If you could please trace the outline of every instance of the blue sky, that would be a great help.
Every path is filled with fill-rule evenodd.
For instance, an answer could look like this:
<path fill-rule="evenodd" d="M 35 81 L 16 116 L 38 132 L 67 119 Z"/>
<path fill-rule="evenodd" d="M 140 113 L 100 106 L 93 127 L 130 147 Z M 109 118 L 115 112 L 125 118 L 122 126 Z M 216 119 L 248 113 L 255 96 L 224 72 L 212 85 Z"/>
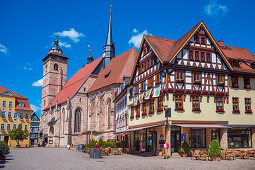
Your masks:
<path fill-rule="evenodd" d="M 61 0 L 43 0 L 39 1 L 31 0 L 0 0 L 0 58 L 1 63 L 0 70 L 1 74 L 0 85 L 5 87 L 27 97 L 38 115 L 40 114 L 41 96 L 41 91 L 40 80 L 42 77 L 42 60 L 47 54 L 55 39 L 54 33 L 59 33 L 59 38 L 64 55 L 70 58 L 68 61 L 68 79 L 79 69 L 86 63 L 86 58 L 89 54 L 88 44 L 92 44 L 92 54 L 96 59 L 102 55 L 102 48 L 105 44 L 109 15 L 109 5 L 113 4 L 112 11 L 113 37 L 117 55 L 134 46 L 139 46 L 143 34 L 151 34 L 155 36 L 177 40 L 190 29 L 200 21 L 203 20 L 217 42 L 221 37 L 225 44 L 240 47 L 245 47 L 255 54 L 254 42 L 255 36 L 254 32 L 255 24 L 254 20 L 255 16 L 254 8 L 255 1 L 241 0 L 195 0 L 169 1 L 131 0 L 127 1 L 113 0 L 109 1 L 103 0 L 96 0 L 92 1 L 78 0 L 69 1 Z"/>

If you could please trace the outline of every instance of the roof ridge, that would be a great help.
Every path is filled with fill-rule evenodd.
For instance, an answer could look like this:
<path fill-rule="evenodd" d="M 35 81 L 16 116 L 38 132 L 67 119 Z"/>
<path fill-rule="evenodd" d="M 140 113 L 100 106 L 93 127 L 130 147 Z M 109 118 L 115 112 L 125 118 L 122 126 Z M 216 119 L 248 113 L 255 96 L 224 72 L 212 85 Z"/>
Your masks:
<path fill-rule="evenodd" d="M 156 36 L 149 35 L 145 35 L 145 36 L 149 37 L 147 36 L 159 39 L 161 39 L 169 41 L 174 41 L 174 42 L 178 40 L 167 39 L 169 38 L 164 38 Z"/>

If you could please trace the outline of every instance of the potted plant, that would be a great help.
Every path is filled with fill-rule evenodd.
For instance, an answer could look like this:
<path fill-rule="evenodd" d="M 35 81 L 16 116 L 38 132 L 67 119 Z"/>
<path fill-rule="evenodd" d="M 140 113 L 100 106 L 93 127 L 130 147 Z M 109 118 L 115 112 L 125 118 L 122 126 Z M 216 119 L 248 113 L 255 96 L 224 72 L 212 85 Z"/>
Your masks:
<path fill-rule="evenodd" d="M 219 143 L 220 142 L 216 139 L 212 140 L 209 146 L 209 148 L 208 153 L 211 158 L 212 161 L 219 161 L 219 157 L 221 156 L 221 149 Z"/>
<path fill-rule="evenodd" d="M 187 155 L 189 151 L 189 146 L 186 141 L 184 142 L 183 142 L 180 149 L 182 157 L 185 157 L 183 158 L 187 157 Z"/>

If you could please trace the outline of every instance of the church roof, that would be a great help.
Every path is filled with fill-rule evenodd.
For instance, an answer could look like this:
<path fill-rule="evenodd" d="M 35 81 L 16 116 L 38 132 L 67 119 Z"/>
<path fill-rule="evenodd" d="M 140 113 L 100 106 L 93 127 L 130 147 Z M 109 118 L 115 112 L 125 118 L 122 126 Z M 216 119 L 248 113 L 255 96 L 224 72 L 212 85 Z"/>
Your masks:
<path fill-rule="evenodd" d="M 89 91 L 90 92 L 94 91 L 107 86 L 114 84 L 124 83 L 123 78 L 124 77 L 131 77 L 132 72 L 133 68 L 135 65 L 135 61 L 137 57 L 137 52 L 135 48 L 133 48 L 129 50 L 112 59 L 108 66 L 103 70 L 101 71 L 100 72 L 97 79 L 94 83 Z"/>
<path fill-rule="evenodd" d="M 49 109 L 51 104 L 52 108 L 54 106 L 56 106 L 56 101 L 59 105 L 60 104 L 67 102 L 68 98 L 69 96 L 69 98 L 73 97 L 73 96 L 83 83 L 87 78 L 93 71 L 100 62 L 102 59 L 102 57 L 98 58 L 98 59 L 87 65 L 86 65 L 82 68 L 70 78 L 64 86 L 63 88 L 51 102 L 44 110 Z"/>
<path fill-rule="evenodd" d="M 15 104 L 15 109 L 21 110 L 32 111 L 32 109 L 30 107 L 28 100 L 29 99 L 16 93 L 4 87 L 0 86 L 0 94 L 5 92 L 7 91 L 11 92 L 14 96 L 16 101 Z M 22 102 L 24 103 L 24 107 L 22 108 L 21 109 L 19 104 Z"/>

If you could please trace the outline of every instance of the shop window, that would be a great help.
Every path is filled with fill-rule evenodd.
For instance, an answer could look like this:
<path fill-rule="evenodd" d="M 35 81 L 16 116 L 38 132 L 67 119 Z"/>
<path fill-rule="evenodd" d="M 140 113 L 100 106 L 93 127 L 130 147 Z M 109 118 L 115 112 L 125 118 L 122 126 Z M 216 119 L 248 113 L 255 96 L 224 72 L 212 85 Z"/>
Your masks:
<path fill-rule="evenodd" d="M 252 113 L 251 106 L 251 98 L 245 98 L 245 112 L 248 113 Z"/>
<path fill-rule="evenodd" d="M 199 52 L 197 51 L 195 51 L 195 61 L 199 61 Z"/>
<path fill-rule="evenodd" d="M 201 62 L 205 62 L 205 52 L 201 52 Z"/>
<path fill-rule="evenodd" d="M 206 60 L 209 64 L 211 61 L 211 54 L 210 53 L 206 53 Z"/>
<path fill-rule="evenodd" d="M 250 78 L 249 77 L 245 77 L 243 78 L 244 82 L 244 88 L 246 89 L 250 89 L 251 88 L 250 83 Z"/>
<path fill-rule="evenodd" d="M 231 76 L 232 86 L 232 88 L 238 88 L 239 87 L 238 84 L 238 76 Z"/>
<path fill-rule="evenodd" d="M 218 75 L 217 78 L 217 85 L 221 86 L 224 85 L 224 75 Z"/>
<path fill-rule="evenodd" d="M 201 82 L 201 75 L 198 73 L 193 73 L 193 83 L 198 84 L 202 83 Z"/>
<path fill-rule="evenodd" d="M 176 95 L 175 98 L 175 109 L 178 110 L 183 110 L 183 95 Z"/>
<path fill-rule="evenodd" d="M 194 60 L 193 57 L 193 51 L 191 49 L 189 52 L 189 60 L 192 60 L 190 61 Z"/>
<path fill-rule="evenodd" d="M 206 141 L 205 130 L 207 129 L 191 129 L 189 133 L 189 146 L 192 148 L 205 148 L 206 146 Z"/>
<path fill-rule="evenodd" d="M 223 97 L 217 97 L 215 98 L 216 102 L 216 112 L 223 112 L 224 110 L 223 101 Z"/>
<path fill-rule="evenodd" d="M 134 119 L 134 107 L 132 105 L 131 110 L 131 114 L 130 119 Z"/>
<path fill-rule="evenodd" d="M 183 82 L 184 80 L 184 72 L 182 71 L 176 71 L 176 81 L 179 82 Z"/>
<path fill-rule="evenodd" d="M 231 148 L 248 148 L 252 147 L 251 142 L 251 137 L 252 139 L 251 133 L 251 129 L 249 128 L 232 128 L 228 130 L 228 147 Z"/>
<path fill-rule="evenodd" d="M 140 116 L 140 105 L 136 106 L 136 117 L 139 118 Z"/>
<path fill-rule="evenodd" d="M 200 97 L 198 96 L 193 96 L 192 99 L 192 110 L 195 111 L 200 111 Z"/>
<path fill-rule="evenodd" d="M 233 112 L 238 113 L 239 113 L 239 98 L 238 97 L 234 97 L 232 98 L 233 108 Z"/>
<path fill-rule="evenodd" d="M 158 100 L 158 105 L 157 112 L 162 112 L 163 110 L 163 102 L 164 96 L 163 95 L 159 97 Z"/>
<path fill-rule="evenodd" d="M 218 129 L 216 130 L 211 130 L 211 140 L 216 139 L 220 142 L 220 130 Z"/>
<path fill-rule="evenodd" d="M 151 100 L 150 102 L 150 106 L 149 109 L 150 107 L 149 114 L 154 114 L 154 100 Z"/>

